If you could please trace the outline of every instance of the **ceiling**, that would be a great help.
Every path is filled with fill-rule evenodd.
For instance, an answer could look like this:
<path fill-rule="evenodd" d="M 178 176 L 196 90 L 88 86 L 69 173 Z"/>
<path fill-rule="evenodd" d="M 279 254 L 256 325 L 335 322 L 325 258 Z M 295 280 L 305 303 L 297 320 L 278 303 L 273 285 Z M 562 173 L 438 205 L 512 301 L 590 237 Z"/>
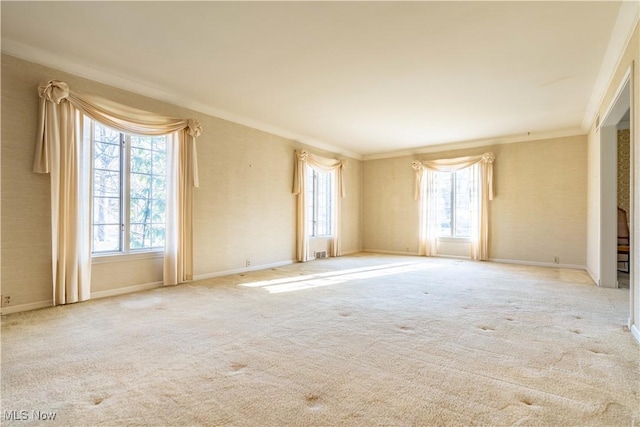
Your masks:
<path fill-rule="evenodd" d="M 580 132 L 621 6 L 620 1 L 587 2 L 2 2 L 2 51 L 109 83 L 314 145 L 364 157 L 449 143 L 483 140 L 530 133 Z"/>

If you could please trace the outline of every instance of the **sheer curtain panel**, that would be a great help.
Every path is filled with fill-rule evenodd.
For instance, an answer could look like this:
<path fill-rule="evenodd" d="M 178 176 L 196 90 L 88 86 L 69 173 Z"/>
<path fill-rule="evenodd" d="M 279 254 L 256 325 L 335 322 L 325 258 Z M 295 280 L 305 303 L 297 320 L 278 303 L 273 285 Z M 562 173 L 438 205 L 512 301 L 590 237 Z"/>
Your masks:
<path fill-rule="evenodd" d="M 192 279 L 193 269 L 192 242 L 193 188 L 198 186 L 197 160 L 195 139 L 201 134 L 201 126 L 196 120 L 167 117 L 129 107 L 95 96 L 72 91 L 66 83 L 53 79 L 39 86 L 39 121 L 33 169 L 35 173 L 50 173 L 51 179 L 53 305 L 82 301 L 90 298 L 91 240 L 91 154 L 90 139 L 83 136 L 83 121 L 85 116 L 121 132 L 140 135 L 158 135 L 171 134 L 171 146 L 169 150 L 175 157 L 168 160 L 171 169 L 168 173 L 167 228 L 164 268 L 164 283 L 168 285 Z"/>

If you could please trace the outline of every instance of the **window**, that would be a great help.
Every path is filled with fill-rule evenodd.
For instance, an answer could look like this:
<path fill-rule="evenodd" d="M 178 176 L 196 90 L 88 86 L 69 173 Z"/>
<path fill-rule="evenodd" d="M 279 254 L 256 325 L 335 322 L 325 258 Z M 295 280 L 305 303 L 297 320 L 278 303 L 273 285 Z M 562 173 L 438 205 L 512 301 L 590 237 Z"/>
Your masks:
<path fill-rule="evenodd" d="M 306 182 L 307 194 L 306 200 L 307 206 L 308 235 L 311 237 L 328 236 L 332 235 L 332 203 L 333 181 L 333 173 L 329 172 L 319 172 L 309 167 L 306 174 L 307 184 Z"/>
<path fill-rule="evenodd" d="M 449 237 L 468 238 L 470 235 L 470 227 L 472 214 L 471 210 L 475 205 L 472 201 L 475 196 L 475 187 L 472 176 L 473 168 L 469 167 L 455 172 L 434 172 L 434 182 L 436 190 L 436 209 L 437 235 L 440 237 Z"/>
<path fill-rule="evenodd" d="M 122 134 L 93 121 L 91 127 L 93 155 L 92 171 L 93 177 L 92 197 L 93 201 L 92 225 L 93 231 L 92 252 L 96 254 L 107 253 L 127 253 L 135 251 L 154 250 L 164 248 L 166 192 L 166 136 L 139 136 Z"/>

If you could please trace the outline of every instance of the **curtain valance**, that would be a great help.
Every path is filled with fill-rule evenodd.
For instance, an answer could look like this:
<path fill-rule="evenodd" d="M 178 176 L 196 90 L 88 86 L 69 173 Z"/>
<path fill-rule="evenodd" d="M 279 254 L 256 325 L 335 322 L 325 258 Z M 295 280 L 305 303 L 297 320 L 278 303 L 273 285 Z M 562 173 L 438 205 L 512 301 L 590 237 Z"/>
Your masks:
<path fill-rule="evenodd" d="M 422 182 L 425 170 L 431 170 L 441 172 L 454 172 L 474 165 L 480 163 L 484 166 L 482 179 L 488 185 L 488 196 L 489 200 L 493 200 L 494 196 L 493 175 L 493 164 L 495 157 L 493 153 L 489 152 L 476 156 L 470 156 L 455 158 L 424 161 L 412 161 L 412 167 L 415 172 L 415 185 L 414 198 L 420 201 L 421 195 Z"/>
<path fill-rule="evenodd" d="M 183 119 L 164 116 L 130 107 L 93 95 L 76 92 L 71 90 L 66 82 L 51 80 L 40 85 L 38 89 L 40 100 L 40 115 L 38 137 L 33 169 L 36 173 L 49 173 L 51 169 L 50 147 L 47 146 L 47 138 L 45 134 L 45 124 L 47 117 L 53 115 L 52 106 L 67 102 L 85 115 L 94 120 L 121 132 L 139 135 L 158 136 L 183 131 L 186 137 L 183 142 L 190 145 L 190 176 L 188 177 L 195 187 L 198 187 L 197 158 L 195 139 L 201 134 L 202 130 L 200 123 L 194 119 Z"/>
<path fill-rule="evenodd" d="M 318 169 L 322 171 L 338 171 L 338 177 L 340 193 L 341 198 L 346 196 L 346 192 L 343 179 L 342 180 L 343 171 L 347 163 L 347 159 L 333 159 L 315 155 L 305 150 L 295 150 L 296 161 L 294 164 L 294 177 L 293 194 L 300 194 L 301 188 L 301 184 L 304 180 L 304 171 L 302 165 L 306 164 L 315 169 Z"/>

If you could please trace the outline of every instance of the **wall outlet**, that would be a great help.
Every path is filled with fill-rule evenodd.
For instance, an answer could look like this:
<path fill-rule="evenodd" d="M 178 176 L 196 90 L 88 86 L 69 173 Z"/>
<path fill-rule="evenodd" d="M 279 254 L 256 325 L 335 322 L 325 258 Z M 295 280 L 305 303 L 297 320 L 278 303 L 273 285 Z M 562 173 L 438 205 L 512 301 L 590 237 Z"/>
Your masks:
<path fill-rule="evenodd" d="M 555 264 L 559 264 L 559 258 L 558 256 L 554 256 L 554 262 Z"/>
<path fill-rule="evenodd" d="M 251 262 L 248 258 L 246 261 L 246 267 L 250 267 L 251 266 Z"/>
<path fill-rule="evenodd" d="M 11 301 L 11 297 L 9 296 L 2 295 L 1 299 L 2 301 L 2 306 L 6 306 L 10 305 Z"/>

